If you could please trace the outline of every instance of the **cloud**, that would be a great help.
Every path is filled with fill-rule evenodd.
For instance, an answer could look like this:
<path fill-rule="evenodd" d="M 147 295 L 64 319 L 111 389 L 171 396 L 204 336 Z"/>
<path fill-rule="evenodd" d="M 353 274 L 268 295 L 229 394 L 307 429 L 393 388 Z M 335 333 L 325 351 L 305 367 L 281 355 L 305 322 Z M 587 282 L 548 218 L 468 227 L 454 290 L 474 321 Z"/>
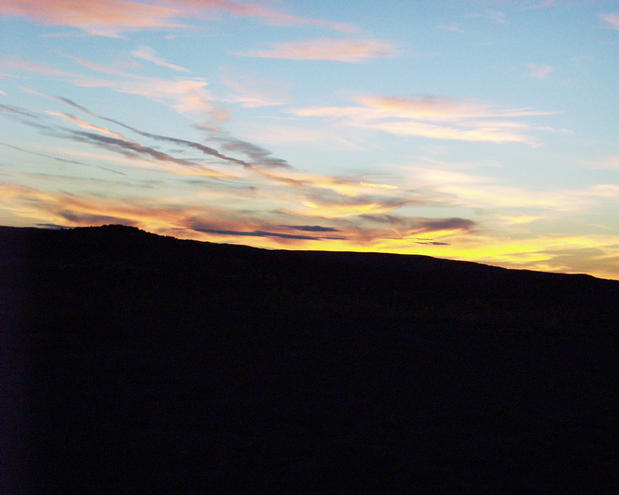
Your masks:
<path fill-rule="evenodd" d="M 128 0 L 93 0 L 77 2 L 73 0 L 46 0 L 44 8 L 39 0 L 5 0 L 0 6 L 0 14 L 22 16 L 56 26 L 69 26 L 78 28 L 95 35 L 110 36 L 118 36 L 119 32 L 130 30 L 153 28 L 165 28 L 180 27 L 178 23 L 171 22 L 173 18 L 182 14 L 180 10 L 150 3 L 141 3 Z"/>
<path fill-rule="evenodd" d="M 204 79 L 198 78 L 170 80 L 143 76 L 94 63 L 75 56 L 65 56 L 69 59 L 93 71 L 105 74 L 114 78 L 87 77 L 82 75 L 57 70 L 42 64 L 25 59 L 9 60 L 4 63 L 19 69 L 63 79 L 81 87 L 108 88 L 121 93 L 139 95 L 164 104 L 183 114 L 198 115 L 212 126 L 216 127 L 229 119 L 229 114 L 224 108 L 214 102 L 212 96 L 206 89 L 208 83 Z"/>
<path fill-rule="evenodd" d="M 264 167 L 289 168 L 290 166 L 285 160 L 272 156 L 271 152 L 266 150 L 261 147 L 246 141 L 231 137 L 217 136 L 212 139 L 222 144 L 222 146 L 226 151 L 239 152 L 247 156 L 252 166 Z"/>
<path fill-rule="evenodd" d="M 68 72 L 56 69 L 48 65 L 20 57 L 13 57 L 11 58 L 6 58 L 1 61 L 3 66 L 10 67 L 46 76 L 71 78 L 76 76 L 75 74 Z"/>
<path fill-rule="evenodd" d="M 325 238 L 318 236 L 312 236 L 272 232 L 260 231 L 246 231 L 224 230 L 206 228 L 202 227 L 203 228 L 194 228 L 193 230 L 204 233 L 237 237 L 239 236 L 244 237 L 270 237 L 291 240 L 319 240 Z"/>
<path fill-rule="evenodd" d="M 258 18 L 269 24 L 279 26 L 287 26 L 308 25 L 342 32 L 351 33 L 358 31 L 356 27 L 350 24 L 302 17 L 270 9 L 264 6 L 257 4 L 251 4 L 228 0 L 176 0 L 177 3 L 181 4 L 202 10 L 210 10 L 224 12 L 236 16 Z"/>
<path fill-rule="evenodd" d="M 0 104 L 0 111 L 11 114 L 31 118 L 37 118 L 37 115 L 23 108 L 9 105 Z"/>
<path fill-rule="evenodd" d="M 124 198 L 109 190 L 96 194 L 71 194 L 38 190 L 32 187 L 4 182 L 0 183 L 0 208 L 20 219 L 30 219 L 29 224 L 45 224 L 73 226 L 113 223 L 136 226 L 151 232 L 201 240 L 247 243 L 257 246 L 275 248 L 286 247 L 307 249 L 373 251 L 435 255 L 438 248 L 443 257 L 487 263 L 501 266 L 566 272 L 585 272 L 610 278 L 619 278 L 619 237 L 615 235 L 594 235 L 578 236 L 563 234 L 527 235 L 489 231 L 473 220 L 458 217 L 438 218 L 416 217 L 383 213 L 362 215 L 350 218 L 336 218 L 323 225 L 304 222 L 309 218 L 299 214 L 238 209 L 222 206 L 214 207 L 204 202 L 171 201 L 164 196 L 148 199 Z"/>
<path fill-rule="evenodd" d="M 242 56 L 251 57 L 298 60 L 314 60 L 348 62 L 362 62 L 374 58 L 380 58 L 393 55 L 396 51 L 394 46 L 390 43 L 377 40 L 362 40 L 328 39 L 318 39 L 281 43 L 276 44 L 265 50 L 258 50 L 236 54 Z"/>
<path fill-rule="evenodd" d="M 413 232 L 418 233 L 422 233 L 449 230 L 460 230 L 469 231 L 474 228 L 475 222 L 471 220 L 457 217 L 445 218 L 409 218 L 386 214 L 382 215 L 368 214 L 362 216 L 363 219 L 374 223 L 387 224 L 405 231 L 409 234 Z"/>
<path fill-rule="evenodd" d="M 500 11 L 492 10 L 486 10 L 482 17 L 484 17 L 496 23 L 502 24 L 506 24 L 507 22 L 507 18 L 505 13 Z"/>
<path fill-rule="evenodd" d="M 229 70 L 224 69 L 222 77 L 222 82 L 232 91 L 232 95 L 223 98 L 219 98 L 219 101 L 242 104 L 243 107 L 252 108 L 281 105 L 287 103 L 289 99 L 288 90 L 284 85 L 266 80 L 254 74 L 248 75 L 231 74 Z"/>
<path fill-rule="evenodd" d="M 184 72 L 189 72 L 187 68 L 169 63 L 164 59 L 158 56 L 157 55 L 155 50 L 150 47 L 146 46 L 141 46 L 131 52 L 134 57 L 151 62 L 156 65 L 177 71 Z"/>
<path fill-rule="evenodd" d="M 379 130 L 397 135 L 425 137 L 435 139 L 470 141 L 483 141 L 499 143 L 510 142 L 534 143 L 531 137 L 521 132 L 529 129 L 526 124 L 510 119 L 516 118 L 549 115 L 551 112 L 542 112 L 526 108 L 511 108 L 504 109 L 470 100 L 464 100 L 428 95 L 416 95 L 409 97 L 384 97 L 364 96 L 356 97 L 356 106 L 324 107 L 313 107 L 291 110 L 295 115 L 305 117 L 325 117 L 339 119 L 350 126 Z"/>
<path fill-rule="evenodd" d="M 553 6 L 556 4 L 556 0 L 543 0 L 541 1 L 535 1 L 530 4 L 532 5 L 525 6 L 524 9 L 527 10 L 545 9 Z"/>
<path fill-rule="evenodd" d="M 73 115 L 62 112 L 46 111 L 47 114 L 64 118 L 76 123 L 79 127 L 90 130 L 94 130 L 103 134 L 106 134 L 119 139 L 125 139 L 125 137 L 120 134 L 110 130 L 90 123 L 80 118 Z"/>
<path fill-rule="evenodd" d="M 316 216 L 324 218 L 337 218 L 352 217 L 367 214 L 375 214 L 389 212 L 397 209 L 405 205 L 413 202 L 412 199 L 373 195 L 367 195 L 343 196 L 331 190 L 309 189 L 303 192 L 304 200 L 301 201 L 301 206 L 294 210 L 306 216 Z"/>
<path fill-rule="evenodd" d="M 91 166 L 90 164 L 85 162 L 69 159 L 35 151 L 30 149 L 26 149 L 21 147 L 6 143 L 0 141 L 0 145 L 22 152 L 54 160 L 60 162 L 74 165 Z M 96 166 L 96 167 L 101 169 L 107 171 L 120 175 L 127 175 L 122 172 L 112 169 L 106 167 Z"/>
<path fill-rule="evenodd" d="M 160 1 L 153 0 L 140 2 L 129 0 L 91 0 L 79 2 L 72 0 L 46 0 L 44 8 L 39 0 L 4 0 L 0 6 L 0 15 L 9 15 L 26 17 L 53 26 L 68 26 L 80 29 L 92 35 L 118 37 L 121 32 L 149 29 L 189 28 L 187 24 L 179 23 L 179 19 L 213 19 L 212 13 L 226 13 L 234 16 L 256 18 L 273 25 L 308 25 L 345 32 L 355 32 L 356 28 L 348 24 L 301 17 L 270 9 L 264 6 L 229 0 L 171 0 L 162 5 Z"/>
<path fill-rule="evenodd" d="M 599 14 L 600 18 L 607 23 L 608 27 L 613 28 L 611 29 L 619 30 L 619 12 L 616 12 L 612 13 L 603 13 Z"/>
<path fill-rule="evenodd" d="M 338 232 L 338 229 L 330 227 L 319 226 L 315 225 L 285 225 L 284 227 L 291 229 L 304 231 L 315 232 Z"/>
<path fill-rule="evenodd" d="M 299 204 L 299 197 L 310 201 L 309 206 L 326 201 L 333 205 L 339 202 L 339 206 L 332 206 L 329 213 L 340 215 L 362 208 L 387 208 L 383 201 L 376 202 L 375 198 L 370 201 L 361 194 L 378 190 L 388 192 L 397 190 L 397 186 L 370 182 L 353 178 L 325 176 L 294 171 L 285 160 L 273 156 L 269 151 L 249 142 L 221 134 L 213 134 L 209 139 L 222 145 L 224 153 L 211 146 L 184 139 L 150 133 L 98 114 L 67 98 L 34 92 L 39 95 L 61 102 L 90 116 L 110 123 L 152 140 L 198 150 L 208 157 L 217 159 L 220 164 L 228 163 L 242 166 L 245 170 L 245 179 L 260 185 L 265 184 L 272 190 L 275 185 L 284 185 L 287 189 L 292 188 Z M 234 175 L 205 167 L 195 159 L 189 160 L 178 155 L 182 151 L 166 152 L 149 145 L 137 142 L 110 128 L 98 125 L 68 113 L 51 111 L 46 114 L 65 119 L 83 129 L 96 132 L 83 132 L 45 125 L 41 128 L 47 133 L 70 140 L 89 144 L 122 156 L 125 160 L 106 155 L 78 154 L 85 157 L 139 165 L 163 167 L 176 174 L 180 174 L 233 179 L 242 179 L 238 174 Z M 402 203 L 401 199 L 389 206 L 390 210 Z M 290 200 L 290 190 L 282 196 Z M 275 195 L 281 195 L 281 191 L 273 191 Z M 39 120 L 39 115 L 31 114 Z M 238 154 L 245 156 L 237 159 Z"/>
<path fill-rule="evenodd" d="M 609 198 L 614 198 L 619 199 L 619 185 L 613 184 L 598 184 L 593 186 L 583 193 L 585 194 L 593 196 Z"/>
<path fill-rule="evenodd" d="M 253 166 L 251 163 L 223 154 L 211 147 L 189 140 L 155 134 L 143 131 L 114 119 L 109 118 L 95 113 L 67 98 L 37 93 L 41 96 L 47 97 L 64 103 L 73 107 L 89 115 L 114 124 L 124 128 L 142 136 L 157 140 L 186 146 L 200 151 L 205 155 L 220 159 L 225 162 L 229 162 L 247 167 Z M 89 123 L 84 121 L 69 114 L 53 112 L 47 112 L 54 115 L 58 115 L 69 118 L 77 123 L 82 127 L 95 130 L 121 139 L 125 139 L 122 135 Z M 263 152 L 269 154 L 264 149 Z"/>
<path fill-rule="evenodd" d="M 496 178 L 421 166 L 412 165 L 405 168 L 408 177 L 401 181 L 414 185 L 415 189 L 425 193 L 429 198 L 433 195 L 441 200 L 443 204 L 486 210 L 498 214 L 497 212 L 508 210 L 509 215 L 513 215 L 513 209 L 525 209 L 524 222 L 511 222 L 515 223 L 525 223 L 527 219 L 536 220 L 529 209 L 534 208 L 538 214 L 543 211 L 566 212 L 573 212 L 586 209 L 596 205 L 606 198 L 615 198 L 619 196 L 619 186 L 611 184 L 599 184 L 581 188 L 567 189 L 563 188 L 545 189 L 535 189 L 506 185 Z M 506 216 L 497 216 L 505 221 Z"/>
<path fill-rule="evenodd" d="M 233 177 L 235 176 L 214 170 L 193 161 L 175 157 L 170 154 L 132 140 L 119 133 L 64 112 L 47 111 L 47 114 L 67 119 L 81 128 L 97 132 L 84 132 L 54 127 L 41 123 L 41 116 L 24 109 L 0 105 L 0 110 L 17 117 L 27 117 L 26 124 L 39 128 L 46 133 L 76 141 L 90 144 L 106 150 L 121 154 L 127 157 L 147 159 L 146 164 L 162 166 L 176 173 L 193 173 L 200 176 L 221 177 Z M 243 160 L 221 153 L 214 148 L 193 141 L 145 132 L 117 121 L 96 114 L 67 98 L 39 94 L 65 103 L 87 114 L 114 124 L 147 138 L 180 145 L 201 151 L 204 155 L 218 159 L 225 163 L 232 163 L 248 168 L 265 166 L 270 167 L 288 167 L 285 161 L 272 156 L 268 151 L 250 143 L 230 137 L 221 138 L 227 143 L 226 147 L 249 155 L 250 160 Z M 174 167 L 170 168 L 170 164 L 181 166 L 186 170 L 180 170 Z M 145 163 L 135 159 L 135 164 Z"/>
<path fill-rule="evenodd" d="M 483 18 L 499 24 L 507 24 L 507 18 L 505 13 L 497 10 L 488 9 L 481 13 L 471 13 L 466 15 L 466 17 L 471 18 Z"/>
<path fill-rule="evenodd" d="M 554 71 L 553 67 L 548 65 L 544 65 L 528 64 L 529 70 L 529 77 L 540 79 L 548 79 L 549 75 Z"/>
<path fill-rule="evenodd" d="M 549 7 L 551 7 L 556 4 L 556 0 L 541 0 L 543 1 L 534 4 L 529 7 L 531 9 L 546 9 Z"/>
<path fill-rule="evenodd" d="M 590 168 L 598 169 L 602 169 L 619 170 L 619 154 L 614 156 L 609 156 L 598 160 L 585 162 L 585 165 Z"/>
<path fill-rule="evenodd" d="M 128 157 L 144 157 L 148 159 L 153 159 L 157 162 L 169 163 L 189 168 L 198 175 L 213 177 L 233 177 L 227 174 L 213 170 L 196 163 L 174 157 L 166 153 L 127 139 L 97 134 L 91 132 L 79 131 L 70 131 L 73 140 L 79 142 L 91 144 L 107 150 L 123 154 Z"/>
<path fill-rule="evenodd" d="M 464 31 L 459 27 L 455 24 L 442 24 L 438 26 L 439 29 L 451 32 L 460 33 L 464 33 Z"/>
<path fill-rule="evenodd" d="M 75 82 L 77 85 L 86 87 L 91 86 L 101 87 L 105 86 L 122 93 L 138 95 L 167 104 L 180 113 L 198 115 L 216 124 L 225 122 L 230 119 L 228 112 L 223 108 L 213 102 L 211 96 L 205 89 L 207 82 L 202 79 L 167 80 L 151 78 L 137 78 L 132 80 L 114 81 L 92 81 L 84 80 Z"/>

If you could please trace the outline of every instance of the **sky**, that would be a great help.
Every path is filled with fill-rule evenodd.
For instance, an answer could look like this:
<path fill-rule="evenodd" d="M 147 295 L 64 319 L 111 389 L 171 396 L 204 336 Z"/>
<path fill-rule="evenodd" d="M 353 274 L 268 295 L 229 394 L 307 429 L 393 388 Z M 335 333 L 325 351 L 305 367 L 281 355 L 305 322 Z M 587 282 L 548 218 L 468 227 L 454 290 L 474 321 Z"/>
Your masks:
<path fill-rule="evenodd" d="M 251 2 L 224 0 L 0 0 L 0 225 L 49 227 L 123 224 L 174 237 L 282 249 L 366 251 L 427 255 L 508 267 L 619 278 L 619 2 L 598 0 L 340 1 L 314 0 Z"/>

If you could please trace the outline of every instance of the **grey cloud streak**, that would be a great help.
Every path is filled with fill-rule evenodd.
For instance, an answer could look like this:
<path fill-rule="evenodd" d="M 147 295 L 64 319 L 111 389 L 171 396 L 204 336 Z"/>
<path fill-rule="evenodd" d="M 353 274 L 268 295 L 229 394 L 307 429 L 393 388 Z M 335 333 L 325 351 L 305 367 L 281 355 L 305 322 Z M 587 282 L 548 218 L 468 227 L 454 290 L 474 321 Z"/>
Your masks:
<path fill-rule="evenodd" d="M 313 236 L 293 234 L 288 234 L 273 232 L 261 231 L 259 230 L 249 231 L 225 230 L 195 227 L 192 230 L 205 233 L 221 235 L 246 236 L 251 237 L 273 237 L 282 239 L 297 240 L 312 240 L 335 239 L 341 239 L 341 238 Z"/>
<path fill-rule="evenodd" d="M 401 217 L 394 215 L 382 214 L 364 214 L 359 217 L 373 223 L 386 224 L 392 227 L 400 228 L 408 230 L 414 230 L 418 232 L 430 232 L 451 229 L 457 229 L 467 231 L 471 231 L 477 224 L 472 220 L 458 217 L 442 218 L 428 218 L 406 217 Z"/>
<path fill-rule="evenodd" d="M 339 230 L 331 227 L 326 227 L 314 225 L 283 225 L 282 227 L 291 229 L 312 232 L 339 232 Z"/>
<path fill-rule="evenodd" d="M 251 161 L 242 160 L 222 153 L 216 149 L 197 142 L 179 138 L 149 133 L 123 123 L 117 120 L 106 117 L 95 113 L 67 98 L 59 96 L 50 96 L 53 98 L 72 106 L 89 115 L 114 124 L 124 128 L 142 136 L 156 140 L 169 142 L 189 147 L 200 151 L 206 155 L 216 158 L 248 168 L 264 163 L 272 167 L 289 167 L 288 163 L 284 160 L 270 156 L 270 152 L 262 148 L 251 143 L 230 137 L 216 137 L 214 140 L 221 142 L 225 149 L 233 151 L 239 151 L 250 157 Z M 197 125 L 196 127 L 202 131 L 209 130 L 203 126 Z"/>

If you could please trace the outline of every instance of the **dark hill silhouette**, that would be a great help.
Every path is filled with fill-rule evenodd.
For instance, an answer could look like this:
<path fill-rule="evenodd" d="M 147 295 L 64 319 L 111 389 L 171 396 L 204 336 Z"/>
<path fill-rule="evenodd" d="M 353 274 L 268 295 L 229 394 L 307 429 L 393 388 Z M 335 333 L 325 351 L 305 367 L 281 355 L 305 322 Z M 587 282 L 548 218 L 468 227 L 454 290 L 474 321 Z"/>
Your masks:
<path fill-rule="evenodd" d="M 107 226 L 58 230 L 0 227 L 0 314 L 3 372 L 3 493 L 194 493 L 329 493 L 483 493 L 578 490 L 593 491 L 615 488 L 616 447 L 614 438 L 619 282 L 586 276 L 520 271 L 427 257 L 383 254 L 281 251 L 182 240 L 150 234 L 131 227 Z"/>

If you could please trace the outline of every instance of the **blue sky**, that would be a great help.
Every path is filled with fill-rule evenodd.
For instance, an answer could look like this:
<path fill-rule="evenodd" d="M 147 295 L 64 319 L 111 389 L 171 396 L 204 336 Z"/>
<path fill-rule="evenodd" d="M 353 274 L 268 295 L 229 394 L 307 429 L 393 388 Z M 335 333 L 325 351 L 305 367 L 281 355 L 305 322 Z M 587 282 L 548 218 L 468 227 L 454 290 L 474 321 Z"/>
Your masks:
<path fill-rule="evenodd" d="M 378 251 L 421 254 L 557 272 L 582 272 L 619 280 L 619 132 L 617 79 L 619 63 L 619 2 L 566 0 L 405 2 L 236 2 L 225 0 L 94 0 L 77 4 L 69 0 L 5 0 L 0 8 L 0 224 L 22 226 L 121 223 L 179 237 L 278 248 Z"/>

